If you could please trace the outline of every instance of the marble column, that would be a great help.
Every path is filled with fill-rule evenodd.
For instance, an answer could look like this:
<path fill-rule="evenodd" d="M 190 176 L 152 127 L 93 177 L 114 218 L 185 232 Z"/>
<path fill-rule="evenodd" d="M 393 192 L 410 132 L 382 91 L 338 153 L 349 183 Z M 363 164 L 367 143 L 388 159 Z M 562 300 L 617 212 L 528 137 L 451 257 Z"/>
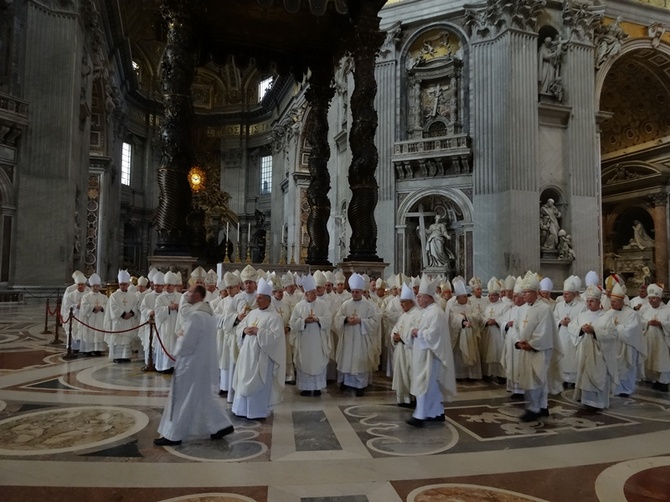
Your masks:
<path fill-rule="evenodd" d="M 307 139 L 312 148 L 309 158 L 308 165 L 310 180 L 306 195 L 310 210 L 307 222 L 307 232 L 309 237 L 308 252 L 306 264 L 331 267 L 328 257 L 330 238 L 327 226 L 331 211 L 331 204 L 328 194 L 330 190 L 330 177 L 327 164 L 330 157 L 330 149 L 328 141 L 328 109 L 335 90 L 331 84 L 334 68 L 324 64 L 311 68 L 310 86 L 305 95 L 306 99 L 311 104 L 312 125 L 307 134 Z"/>
<path fill-rule="evenodd" d="M 653 208 L 652 216 L 654 224 L 655 240 L 655 251 L 654 249 L 656 273 L 656 283 L 660 283 L 666 285 L 668 284 L 668 223 L 667 216 L 668 194 L 664 192 L 649 196 L 649 201 Z"/>
<path fill-rule="evenodd" d="M 590 270 L 601 270 L 602 258 L 601 243 L 592 236 L 602 235 L 602 210 L 600 198 L 601 192 L 601 169 L 599 159 L 600 144 L 598 140 L 598 130 L 596 122 L 597 104 L 594 100 L 595 85 L 593 30 L 593 16 L 602 16 L 602 6 L 588 13 L 584 13 L 573 5 L 565 3 L 563 9 L 563 21 L 570 34 L 568 37 L 570 41 L 564 60 L 562 80 L 565 90 L 565 99 L 563 104 L 569 106 L 570 116 L 566 131 L 563 166 L 568 180 L 566 193 L 569 215 L 564 214 L 564 224 L 568 223 L 567 231 L 572 234 L 573 249 L 576 258 L 572 265 L 572 273 L 582 276 Z"/>
<path fill-rule="evenodd" d="M 518 275 L 528 269 L 539 270 L 540 261 L 539 244 L 539 188 L 537 168 L 538 155 L 537 66 L 537 34 L 526 30 L 509 29 L 492 39 L 487 36 L 472 43 L 472 73 L 479 76 L 473 84 L 474 121 L 473 134 L 473 150 L 476 166 L 473 172 L 474 193 L 473 198 L 474 211 L 478 215 L 478 223 L 474 228 L 474 274 L 482 277 Z"/>
<path fill-rule="evenodd" d="M 354 29 L 354 35 L 350 41 L 350 48 L 354 61 L 354 89 L 351 96 L 352 125 L 349 138 L 352 160 L 349 170 L 349 180 L 352 196 L 348 211 L 348 219 L 351 225 L 350 253 L 345 261 L 382 261 L 377 255 L 377 228 L 374 213 L 378 200 L 378 186 L 375 174 L 378 162 L 378 151 L 374 141 L 378 123 L 378 119 L 374 104 L 377 88 L 375 77 L 375 65 L 376 53 L 384 39 L 379 30 L 379 20 L 374 2 L 361 2 Z"/>
<path fill-rule="evenodd" d="M 196 63 L 193 45 L 193 13 L 196 7 L 192 1 L 182 0 L 163 0 L 160 11 L 167 24 L 167 42 L 161 65 L 162 91 L 165 115 L 161 130 L 162 156 L 158 172 L 158 184 L 160 189 L 159 204 L 154 222 L 158 233 L 158 239 L 154 255 L 189 255 L 189 242 L 186 216 L 191 212 L 191 192 L 187 177 L 194 160 L 192 137 L 193 111 L 191 89 Z"/>

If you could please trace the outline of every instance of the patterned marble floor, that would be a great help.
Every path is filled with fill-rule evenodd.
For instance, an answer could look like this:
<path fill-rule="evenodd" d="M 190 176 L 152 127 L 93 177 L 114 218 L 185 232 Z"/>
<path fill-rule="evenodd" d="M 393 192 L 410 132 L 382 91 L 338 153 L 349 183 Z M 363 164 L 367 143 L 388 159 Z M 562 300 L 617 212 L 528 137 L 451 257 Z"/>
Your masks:
<path fill-rule="evenodd" d="M 524 404 L 510 400 L 502 386 L 482 382 L 459 385 L 459 398 L 447 406 L 446 422 L 415 430 L 404 423 L 412 412 L 396 406 L 389 380 L 379 373 L 364 398 L 357 398 L 331 385 L 320 398 L 300 397 L 295 387 L 286 387 L 284 400 L 271 419 L 260 421 L 233 419 L 235 433 L 221 441 L 186 441 L 178 447 L 155 447 L 152 442 L 168 390 L 170 376 L 142 372 L 140 360 L 119 366 L 104 358 L 62 359 L 63 345 L 50 345 L 53 335 L 43 335 L 44 307 L 33 303 L 26 306 L 0 306 L 0 498 L 3 502 L 40 500 L 97 501 L 299 501 L 303 502 L 488 501 L 670 501 L 670 397 L 643 385 L 631 399 L 614 398 L 607 413 L 587 413 L 572 400 L 569 391 L 550 400 L 551 418 L 542 423 L 524 424 L 518 420 Z"/>

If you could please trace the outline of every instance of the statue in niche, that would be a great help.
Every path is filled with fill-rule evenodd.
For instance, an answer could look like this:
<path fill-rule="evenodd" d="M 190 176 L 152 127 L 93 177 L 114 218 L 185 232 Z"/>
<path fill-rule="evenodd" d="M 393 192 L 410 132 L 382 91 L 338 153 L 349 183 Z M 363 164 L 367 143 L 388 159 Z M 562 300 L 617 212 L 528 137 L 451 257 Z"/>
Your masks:
<path fill-rule="evenodd" d="M 631 247 L 635 246 L 642 250 L 655 247 L 655 240 L 650 237 L 647 233 L 642 223 L 638 220 L 634 220 L 633 229 L 633 238 L 630 243 Z"/>
<path fill-rule="evenodd" d="M 555 40 L 550 37 L 546 37 L 538 52 L 538 73 L 539 93 L 551 96 L 558 101 L 561 101 L 563 96 L 563 87 L 561 78 L 563 59 L 567 49 L 566 41 L 559 39 Z"/>
<path fill-rule="evenodd" d="M 546 203 L 541 206 L 540 211 L 540 225 L 541 247 L 545 250 L 556 250 L 559 243 L 559 232 L 561 229 L 558 221 L 562 215 L 560 211 L 554 204 L 554 200 L 550 198 Z"/>
<path fill-rule="evenodd" d="M 426 250 L 429 267 L 445 267 L 449 265 L 450 254 L 447 247 L 447 241 L 451 238 L 448 233 L 446 217 L 436 214 L 434 222 L 428 228 L 426 232 Z"/>
<path fill-rule="evenodd" d="M 572 243 L 572 236 L 562 229 L 558 233 L 558 259 L 565 260 L 574 261 L 576 257 L 573 250 Z"/>
<path fill-rule="evenodd" d="M 596 50 L 595 55 L 595 68 L 599 70 L 606 60 L 618 54 L 620 51 L 624 41 L 628 36 L 619 25 L 622 19 L 620 16 L 614 22 L 606 26 L 601 25 L 596 28 L 595 37 Z"/>

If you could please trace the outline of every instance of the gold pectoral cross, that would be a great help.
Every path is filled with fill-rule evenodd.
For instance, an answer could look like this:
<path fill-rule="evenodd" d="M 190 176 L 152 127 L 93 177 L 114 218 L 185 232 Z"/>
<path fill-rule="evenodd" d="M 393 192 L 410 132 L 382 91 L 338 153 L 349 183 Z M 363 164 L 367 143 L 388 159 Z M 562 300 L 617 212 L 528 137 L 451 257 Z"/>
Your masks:
<path fill-rule="evenodd" d="M 619 323 L 618 318 L 615 317 L 614 322 L 615 326 L 618 326 Z"/>
<path fill-rule="evenodd" d="M 122 302 L 124 306 L 124 308 L 127 304 L 127 299 L 124 297 L 122 300 Z"/>
<path fill-rule="evenodd" d="M 257 325 L 259 321 L 257 320 L 255 320 L 252 324 L 251 326 L 253 327 L 257 327 Z"/>
<path fill-rule="evenodd" d="M 310 309 L 309 317 L 310 315 L 310 317 L 314 317 L 314 313 L 313 309 Z"/>
<path fill-rule="evenodd" d="M 494 309 L 492 308 L 491 307 L 489 317 L 492 318 L 494 314 Z"/>
<path fill-rule="evenodd" d="M 526 317 L 523 321 L 523 327 L 525 330 L 525 328 L 529 321 L 528 320 L 527 315 Z"/>
<path fill-rule="evenodd" d="M 283 309 L 279 308 L 281 309 L 278 309 L 278 314 L 279 312 L 280 316 L 283 316 Z"/>

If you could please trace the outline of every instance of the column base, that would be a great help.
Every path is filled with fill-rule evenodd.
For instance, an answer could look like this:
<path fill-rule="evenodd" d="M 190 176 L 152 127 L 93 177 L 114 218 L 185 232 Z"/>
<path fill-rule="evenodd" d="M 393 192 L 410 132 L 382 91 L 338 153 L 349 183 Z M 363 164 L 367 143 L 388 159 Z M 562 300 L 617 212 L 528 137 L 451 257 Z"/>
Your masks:
<path fill-rule="evenodd" d="M 347 278 L 354 273 L 364 274 L 365 273 L 372 277 L 383 277 L 384 270 L 390 264 L 384 262 L 380 259 L 377 261 L 358 261 L 346 259 L 344 261 L 339 263 L 338 266 L 343 272 Z"/>

